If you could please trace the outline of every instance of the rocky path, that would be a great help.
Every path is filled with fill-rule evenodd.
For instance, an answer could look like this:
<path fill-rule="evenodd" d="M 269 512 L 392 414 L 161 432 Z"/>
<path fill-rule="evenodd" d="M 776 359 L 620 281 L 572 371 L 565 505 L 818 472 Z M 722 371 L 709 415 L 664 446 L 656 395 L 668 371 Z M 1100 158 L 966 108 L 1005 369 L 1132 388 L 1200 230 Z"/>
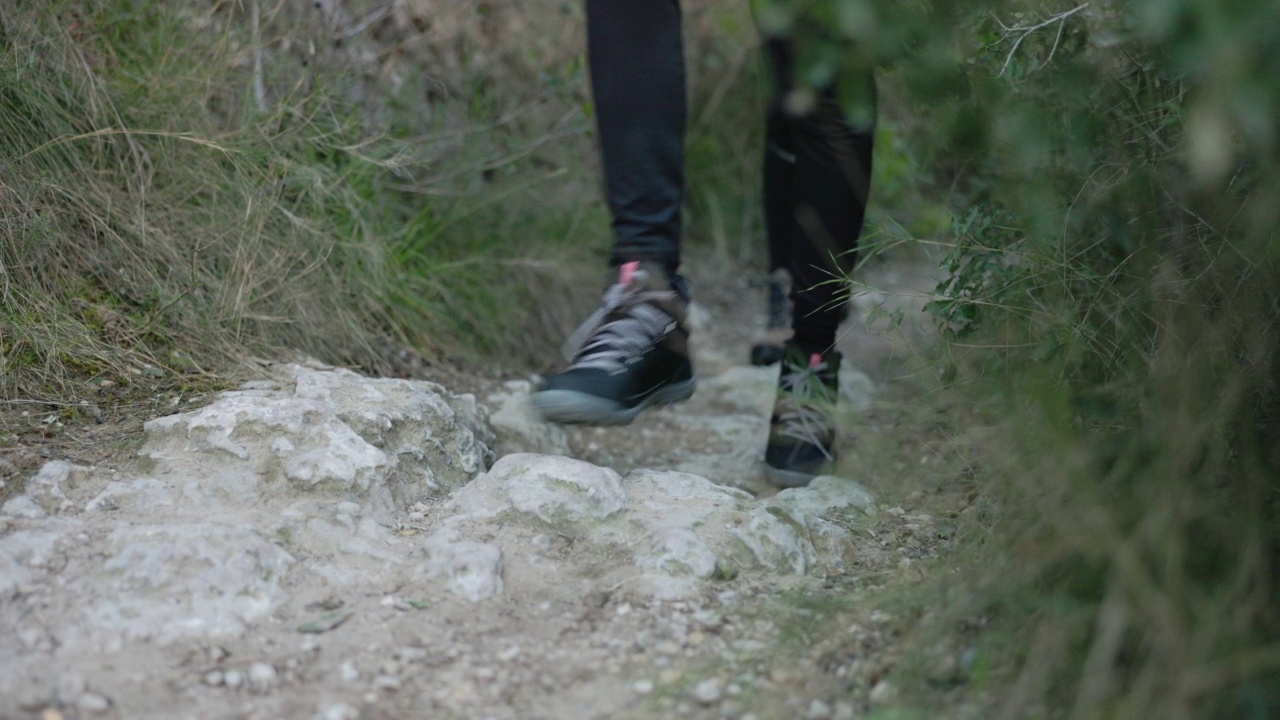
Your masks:
<path fill-rule="evenodd" d="M 796 660 L 780 650 L 779 602 L 898 564 L 910 538 L 930 535 L 930 518 L 880 506 L 856 478 L 823 477 L 807 488 L 773 494 L 761 482 L 759 463 L 776 370 L 744 367 L 746 334 L 756 321 L 741 303 L 715 307 L 733 322 L 700 321 L 699 393 L 682 407 L 651 412 L 627 429 L 564 429 L 539 422 L 527 406 L 528 381 L 514 381 L 475 396 L 421 381 L 376 379 L 321 366 L 281 365 L 200 409 L 149 421 L 136 459 L 113 467 L 50 462 L 0 509 L 0 718 L 431 718 L 776 717 L 853 718 L 889 693 L 867 659 L 884 640 L 884 612 Z M 883 365 L 873 342 L 843 341 L 852 361 L 842 374 L 850 445 L 856 443 L 857 418 L 874 400 L 877 384 L 857 367 Z M 884 517 L 895 519 L 895 549 L 885 547 Z"/>

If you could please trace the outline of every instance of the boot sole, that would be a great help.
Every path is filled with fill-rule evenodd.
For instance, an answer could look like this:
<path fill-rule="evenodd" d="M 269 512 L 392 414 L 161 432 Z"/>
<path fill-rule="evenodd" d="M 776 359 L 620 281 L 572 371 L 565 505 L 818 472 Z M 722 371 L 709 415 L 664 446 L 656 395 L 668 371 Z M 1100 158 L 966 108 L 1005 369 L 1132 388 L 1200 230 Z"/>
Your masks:
<path fill-rule="evenodd" d="M 630 424 L 640 412 L 649 407 L 671 405 L 688 399 L 693 395 L 696 384 L 692 379 L 687 381 L 672 383 L 659 389 L 636 405 L 629 408 L 609 399 L 571 390 L 545 390 L 531 394 L 531 402 L 545 420 L 565 424 L 616 426 Z"/>

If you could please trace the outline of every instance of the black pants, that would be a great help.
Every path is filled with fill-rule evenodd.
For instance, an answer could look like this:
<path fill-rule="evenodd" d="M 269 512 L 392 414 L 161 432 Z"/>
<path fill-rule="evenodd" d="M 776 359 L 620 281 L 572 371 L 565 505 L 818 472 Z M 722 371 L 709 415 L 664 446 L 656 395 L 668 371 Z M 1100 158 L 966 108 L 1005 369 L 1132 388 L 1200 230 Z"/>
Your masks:
<path fill-rule="evenodd" d="M 686 118 L 685 78 L 679 0 L 587 0 L 588 53 L 606 188 L 614 235 L 613 265 L 639 259 L 663 263 L 673 275 L 680 264 L 680 211 L 684 191 L 683 148 Z M 764 207 L 772 268 L 785 267 L 792 273 L 795 341 L 807 349 L 821 350 L 832 345 L 842 312 L 838 283 L 828 282 L 852 267 L 870 184 L 873 131 L 854 129 L 845 121 L 831 92 L 819 93 L 818 101 L 803 114 L 789 112 L 785 100 L 792 88 L 790 50 L 785 41 L 766 41 L 766 54 L 776 85 L 766 116 L 767 139 L 764 164 Z"/>

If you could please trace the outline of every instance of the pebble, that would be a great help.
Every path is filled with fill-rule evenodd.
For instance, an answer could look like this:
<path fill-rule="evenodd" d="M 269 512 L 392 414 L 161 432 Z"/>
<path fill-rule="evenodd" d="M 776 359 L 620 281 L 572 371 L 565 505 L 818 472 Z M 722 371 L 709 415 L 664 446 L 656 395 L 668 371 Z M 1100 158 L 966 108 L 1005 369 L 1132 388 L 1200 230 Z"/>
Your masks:
<path fill-rule="evenodd" d="M 632 685 L 632 690 L 636 693 L 642 695 L 646 695 L 653 691 L 654 687 L 654 683 L 649 680 L 637 680 Z"/>
<path fill-rule="evenodd" d="M 710 705 L 716 703 L 722 698 L 723 692 L 720 680 L 716 678 L 709 678 L 699 682 L 695 687 L 693 691 L 693 698 L 704 705 Z"/>
<path fill-rule="evenodd" d="M 259 692 L 266 692 L 272 689 L 276 684 L 278 680 L 278 674 L 274 667 L 268 663 L 259 661 L 252 664 L 248 670 L 248 677 L 250 685 L 253 689 Z"/>
<path fill-rule="evenodd" d="M 665 655 L 677 655 L 680 651 L 680 646 L 672 640 L 664 640 L 656 645 L 654 649 L 657 653 Z"/>
<path fill-rule="evenodd" d="M 224 680 L 223 671 L 215 669 L 207 672 L 204 674 L 203 679 L 204 684 L 212 687 L 216 687 L 222 685 Z"/>
<path fill-rule="evenodd" d="M 400 680 L 393 675 L 388 675 L 384 674 L 376 677 L 374 681 L 374 687 L 380 690 L 391 692 L 399 691 L 401 685 Z"/>
<path fill-rule="evenodd" d="M 716 632 L 723 626 L 725 621 L 723 615 L 709 610 L 701 610 L 693 614 L 693 620 L 701 626 L 705 630 L 709 632 Z"/>
<path fill-rule="evenodd" d="M 855 720 L 856 716 L 856 712 L 853 705 L 844 701 L 836 702 L 831 720 Z"/>
<path fill-rule="evenodd" d="M 414 646 L 407 646 L 402 648 L 398 652 L 398 656 L 403 662 L 410 663 L 416 662 L 424 660 L 428 657 L 429 653 L 426 648 Z"/>
<path fill-rule="evenodd" d="M 671 685 L 681 680 L 682 674 L 679 670 L 669 668 L 661 671 L 658 676 L 658 683 L 665 685 Z"/>
<path fill-rule="evenodd" d="M 348 659 L 342 662 L 338 670 L 340 678 L 347 682 L 354 682 L 359 679 L 360 673 L 354 662 Z"/>
<path fill-rule="evenodd" d="M 882 706 L 893 700 L 896 694 L 896 688 L 886 680 L 880 680 L 871 690 L 868 699 L 871 706 Z"/>
<path fill-rule="evenodd" d="M 804 713 L 805 720 L 831 720 L 833 713 L 829 704 L 820 699 L 813 699 Z"/>
<path fill-rule="evenodd" d="M 797 677 L 795 673 L 787 669 L 779 667 L 774 667 L 769 674 L 769 679 L 776 684 L 784 684 L 788 683 Z"/>
<path fill-rule="evenodd" d="M 226 686 L 234 689 L 240 687 L 243 682 L 243 675 L 239 670 L 231 669 L 224 672 L 224 683 Z"/>
<path fill-rule="evenodd" d="M 341 703 L 324 708 L 316 717 L 315 720 L 359 720 L 359 712 L 356 708 L 344 703 Z"/>
<path fill-rule="evenodd" d="M 516 659 L 521 654 L 521 649 L 519 645 L 513 645 L 497 655 L 498 659 L 503 662 L 510 662 Z"/>
<path fill-rule="evenodd" d="M 109 699 L 97 693 L 91 692 L 85 692 L 77 700 L 76 705 L 80 712 L 87 715 L 93 715 L 105 713 L 110 709 L 111 703 Z"/>

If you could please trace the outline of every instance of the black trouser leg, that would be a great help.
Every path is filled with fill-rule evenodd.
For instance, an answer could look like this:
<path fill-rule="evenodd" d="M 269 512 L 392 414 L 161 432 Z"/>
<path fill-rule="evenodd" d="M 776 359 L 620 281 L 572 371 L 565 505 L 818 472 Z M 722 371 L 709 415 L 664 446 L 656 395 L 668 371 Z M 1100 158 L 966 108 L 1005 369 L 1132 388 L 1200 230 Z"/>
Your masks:
<path fill-rule="evenodd" d="M 855 129 L 846 121 L 832 91 L 821 92 L 816 106 L 802 116 L 788 112 L 783 101 L 792 86 L 789 49 L 783 41 L 771 40 L 766 43 L 767 59 L 775 76 L 777 90 L 766 119 L 767 146 L 765 158 L 764 205 L 773 267 L 787 267 L 792 275 L 793 326 L 795 341 L 804 350 L 818 352 L 831 348 L 844 313 L 841 284 L 833 281 L 852 271 L 869 191 L 872 162 L 873 128 Z"/>
<path fill-rule="evenodd" d="M 614 234 L 612 265 L 638 260 L 660 262 L 674 275 L 680 261 L 680 212 L 683 199 L 683 147 L 686 119 L 685 77 L 680 10 L 677 0 L 586 0 L 588 31 L 588 55 L 607 196 Z"/>

